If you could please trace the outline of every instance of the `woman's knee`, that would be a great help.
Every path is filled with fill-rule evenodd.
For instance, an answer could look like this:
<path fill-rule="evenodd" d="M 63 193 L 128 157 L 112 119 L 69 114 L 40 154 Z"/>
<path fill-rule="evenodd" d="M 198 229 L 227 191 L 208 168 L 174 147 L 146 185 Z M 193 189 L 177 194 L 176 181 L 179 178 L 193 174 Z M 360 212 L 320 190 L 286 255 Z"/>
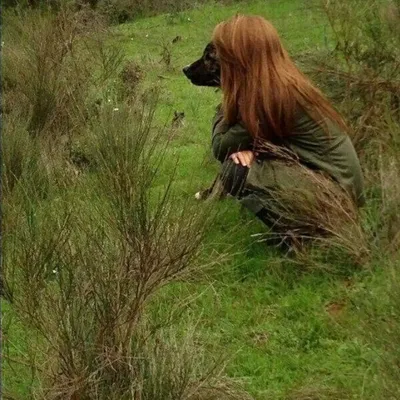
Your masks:
<path fill-rule="evenodd" d="M 223 186 L 226 192 L 236 197 L 242 190 L 246 181 L 249 169 L 241 164 L 235 164 L 231 159 L 227 159 L 222 165 L 221 176 Z"/>

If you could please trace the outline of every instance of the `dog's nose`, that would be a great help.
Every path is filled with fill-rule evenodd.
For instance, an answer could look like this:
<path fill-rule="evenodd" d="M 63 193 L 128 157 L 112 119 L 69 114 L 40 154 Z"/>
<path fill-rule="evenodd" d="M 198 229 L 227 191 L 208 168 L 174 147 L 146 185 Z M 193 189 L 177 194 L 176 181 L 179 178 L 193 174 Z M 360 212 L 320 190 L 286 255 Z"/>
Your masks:
<path fill-rule="evenodd" d="M 188 66 L 190 65 L 186 66 L 183 68 L 183 72 L 186 76 L 188 72 L 190 66 Z"/>

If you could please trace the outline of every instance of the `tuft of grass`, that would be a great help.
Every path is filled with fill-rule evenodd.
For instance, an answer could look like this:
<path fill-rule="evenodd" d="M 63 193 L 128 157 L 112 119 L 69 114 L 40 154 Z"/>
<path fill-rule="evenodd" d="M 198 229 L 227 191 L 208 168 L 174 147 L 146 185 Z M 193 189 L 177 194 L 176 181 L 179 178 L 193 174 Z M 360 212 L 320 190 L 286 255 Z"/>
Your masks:
<path fill-rule="evenodd" d="M 360 224 L 357 207 L 349 197 L 332 181 L 324 175 L 310 170 L 302 165 L 294 154 L 283 150 L 277 146 L 266 143 L 262 143 L 259 150 L 270 155 L 279 163 L 278 169 L 291 168 L 290 173 L 295 176 L 289 185 L 268 191 L 267 195 L 270 199 L 268 205 L 270 231 L 269 235 L 279 239 L 282 243 L 286 243 L 294 250 L 301 251 L 303 243 L 312 242 L 318 242 L 321 248 L 326 247 L 330 249 L 335 248 L 354 260 L 354 264 L 365 265 L 369 252 L 368 240 Z"/>
<path fill-rule="evenodd" d="M 29 365 L 33 383 L 27 395 L 47 399 L 84 398 L 109 399 L 138 398 L 203 399 L 220 392 L 227 399 L 246 399 L 250 397 L 223 375 L 223 366 L 217 369 L 210 358 L 206 364 L 201 358 L 195 358 L 196 346 L 187 335 L 182 339 L 162 333 L 163 321 L 148 321 L 146 309 L 150 299 L 165 285 L 191 277 L 204 266 L 200 258 L 205 236 L 214 214 L 210 209 L 194 205 L 175 196 L 173 190 L 174 172 L 162 187 L 155 187 L 154 183 L 169 142 L 164 131 L 153 131 L 153 120 L 158 98 L 146 96 L 146 102 L 136 104 L 134 109 L 126 104 L 120 104 L 117 112 L 113 106 L 105 106 L 91 125 L 91 149 L 97 172 L 82 185 L 70 186 L 67 191 L 57 189 L 46 202 L 34 192 L 25 193 L 18 202 L 8 202 L 9 221 L 14 214 L 14 231 L 7 235 L 2 276 L 14 313 L 35 339 L 27 341 L 27 348 L 22 359 L 7 358 L 8 365 Z M 27 175 L 17 180 L 25 188 L 35 176 Z M 207 261 L 208 269 L 220 261 L 217 257 Z M 32 146 L 37 138 L 27 135 L 27 143 Z M 15 200 L 15 191 L 8 193 Z"/>
<path fill-rule="evenodd" d="M 63 8 L 56 15 L 38 11 L 24 11 L 10 12 L 6 13 L 7 27 L 4 33 L 4 42 L 8 43 L 3 47 L 4 72 L 2 79 L 5 91 L 6 114 L 15 114 L 28 121 L 27 130 L 31 135 L 57 138 L 72 136 L 87 120 L 88 99 L 93 87 L 106 85 L 109 77 L 115 74 L 122 60 L 120 51 L 104 42 L 105 26 L 95 13 L 88 12 L 74 13 L 67 8 Z"/>

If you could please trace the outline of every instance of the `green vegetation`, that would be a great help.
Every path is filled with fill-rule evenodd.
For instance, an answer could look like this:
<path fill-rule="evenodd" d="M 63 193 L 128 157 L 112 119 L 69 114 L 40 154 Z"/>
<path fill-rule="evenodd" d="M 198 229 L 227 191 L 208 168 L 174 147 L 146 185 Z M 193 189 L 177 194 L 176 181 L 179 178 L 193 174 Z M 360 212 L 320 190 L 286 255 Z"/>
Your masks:
<path fill-rule="evenodd" d="M 54 16 L 33 9 L 5 15 L 3 62 L 3 221 L 3 393 L 13 399 L 248 399 L 236 381 L 255 399 L 305 400 L 310 399 L 400 399 L 398 384 L 400 377 L 399 247 L 400 209 L 399 157 L 400 146 L 398 26 L 400 4 L 369 0 L 332 1 L 326 9 L 294 0 L 201 5 L 193 9 L 136 20 L 107 29 L 94 10 L 84 8 L 77 13 L 63 8 Z M 199 57 L 216 23 L 238 12 L 263 15 L 274 23 L 293 57 L 327 92 L 353 125 L 355 142 L 365 171 L 368 201 L 360 219 L 369 244 L 369 258 L 360 265 L 342 251 L 322 249 L 316 245 L 304 253 L 287 255 L 257 239 L 266 229 L 232 200 L 203 204 L 195 202 L 193 193 L 210 184 L 219 166 L 210 157 L 210 121 L 222 94 L 211 89 L 192 86 L 181 73 L 182 67 Z M 174 112 L 185 112 L 181 122 L 172 124 Z"/>

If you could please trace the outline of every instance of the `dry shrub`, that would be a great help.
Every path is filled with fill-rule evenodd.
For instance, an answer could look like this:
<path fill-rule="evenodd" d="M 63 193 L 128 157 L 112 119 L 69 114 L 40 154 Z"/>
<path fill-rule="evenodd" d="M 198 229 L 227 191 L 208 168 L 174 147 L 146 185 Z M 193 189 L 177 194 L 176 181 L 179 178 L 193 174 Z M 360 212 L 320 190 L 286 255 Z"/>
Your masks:
<path fill-rule="evenodd" d="M 1 174 L 2 182 L 2 198 L 4 207 L 14 202 L 27 201 L 34 203 L 38 201 L 47 199 L 51 193 L 54 187 L 59 185 L 66 186 L 69 182 L 69 176 L 65 167 L 65 163 L 58 151 L 54 151 L 51 141 L 40 137 L 32 137 L 27 130 L 27 122 L 14 115 L 8 115 L 3 125 L 2 152 L 2 170 Z"/>
<path fill-rule="evenodd" d="M 101 87 L 112 74 L 113 76 L 121 61 L 121 52 L 104 43 L 105 28 L 101 20 L 92 11 L 83 9 L 77 14 L 65 7 L 57 12 L 53 14 L 43 11 L 23 11 L 6 13 L 3 54 L 3 74 L 2 79 L 4 90 L 5 114 L 13 113 L 28 121 L 27 128 L 31 135 L 60 137 L 62 135 L 70 135 L 80 129 L 87 119 L 88 99 L 93 88 Z"/>
<path fill-rule="evenodd" d="M 400 58 L 398 50 L 400 43 L 400 36 L 397 31 L 400 24 L 400 5 L 397 1 L 359 0 L 346 1 L 342 0 L 323 0 L 322 5 L 331 30 L 331 39 L 335 49 L 328 54 L 316 54 L 312 57 L 308 56 L 308 69 L 328 92 L 335 101 L 338 106 L 353 124 L 354 131 L 353 140 L 359 152 L 363 152 L 379 135 L 381 140 L 385 134 L 384 130 L 376 131 L 377 124 L 383 115 L 391 116 L 395 121 L 400 122 L 400 104 L 399 100 L 400 86 Z M 386 142 L 392 138 L 386 137 Z"/>
<path fill-rule="evenodd" d="M 122 23 L 135 18 L 165 13 L 169 13 L 176 14 L 189 8 L 193 7 L 193 2 L 186 0 L 99 0 L 97 3 L 96 8 L 99 12 L 107 16 L 111 23 Z M 196 2 L 196 4 L 204 3 L 208 0 L 201 0 Z"/>
<path fill-rule="evenodd" d="M 209 0 L 198 0 L 195 2 L 188 0 L 18 0 L 4 0 L 4 6 L 8 8 L 11 7 L 37 9 L 48 9 L 53 11 L 57 11 L 67 5 L 74 10 L 80 10 L 83 8 L 89 8 L 94 10 L 107 19 L 108 23 L 123 23 L 129 20 L 146 16 L 150 16 L 165 13 L 170 13 L 179 18 L 178 13 L 183 11 L 209 2 Z M 220 2 L 224 4 L 230 4 L 236 0 L 225 0 Z"/>
<path fill-rule="evenodd" d="M 298 171 L 299 177 L 302 176 L 304 181 L 308 182 L 310 190 L 306 187 L 290 188 L 285 187 L 269 190 L 266 194 L 268 198 L 268 211 L 271 218 L 271 231 L 267 238 L 277 238 L 283 243 L 290 245 L 291 249 L 300 251 L 299 256 L 307 254 L 301 252 L 305 243 L 318 243 L 318 248 L 334 249 L 338 250 L 347 257 L 351 257 L 354 263 L 359 265 L 364 263 L 369 253 L 369 246 L 367 238 L 360 223 L 357 208 L 348 195 L 342 192 L 338 185 L 324 175 L 313 171 L 301 164 L 294 154 L 275 145 L 263 143 L 260 150 L 269 156 L 288 164 Z"/>
<path fill-rule="evenodd" d="M 85 135 L 89 122 L 97 117 L 98 110 L 94 100 L 109 95 L 123 60 L 121 49 L 105 40 L 107 32 L 103 21 L 96 13 L 85 7 L 76 12 L 64 5 L 56 13 L 43 10 L 7 11 L 4 18 L 6 27 L 4 34 L 3 59 L 3 73 L 2 78 L 5 122 L 3 147 L 7 155 L 4 160 L 2 174 L 5 184 L 5 196 L 14 189 L 16 181 L 21 180 L 18 188 L 37 188 L 45 193 L 44 186 L 38 182 L 32 185 L 33 179 L 25 181 L 22 175 L 31 173 L 35 175 L 38 181 L 43 180 L 51 173 L 59 186 L 67 186 L 74 181 L 80 172 L 91 165 L 84 149 L 80 149 L 80 142 Z M 36 164 L 41 171 L 36 174 Z M 36 157 L 36 161 L 32 161 L 32 156 Z"/>
<path fill-rule="evenodd" d="M 131 60 L 131 61 L 126 62 L 121 71 L 119 75 L 121 82 L 120 94 L 122 98 L 126 98 L 130 101 L 134 100 L 136 93 L 137 95 L 139 85 L 143 79 L 144 75 L 144 71 L 135 61 Z"/>
<path fill-rule="evenodd" d="M 152 129 L 157 98 L 146 96 L 148 102 L 134 107 L 122 104 L 116 112 L 111 104 L 101 110 L 98 120 L 93 120 L 90 128 L 91 148 L 97 167 L 96 172 L 68 190 L 59 190 L 47 201 L 41 201 L 32 193 L 7 200 L 7 217 L 5 221 L 4 254 L 2 275 L 13 300 L 13 312 L 29 331 L 30 350 L 20 362 L 28 364 L 34 381 L 30 396 L 37 399 L 172 399 L 245 399 L 250 398 L 222 375 L 223 365 L 210 354 L 203 352 L 192 334 L 175 333 L 163 327 L 166 321 L 152 318 L 147 311 L 149 302 L 157 291 L 169 283 L 191 277 L 204 268 L 200 255 L 204 252 L 203 238 L 212 222 L 213 214 L 208 207 L 181 200 L 173 192 L 174 169 L 166 185 L 155 186 L 168 143 L 165 131 Z M 217 257 L 208 264 L 208 268 L 218 262 Z"/>
<path fill-rule="evenodd" d="M 15 118 L 7 120 L 5 126 L 3 124 L 3 131 L 4 133 L 2 143 L 2 193 L 7 197 L 13 190 L 17 183 L 27 171 L 33 162 L 31 159 L 38 155 L 35 148 L 32 145 L 29 135 L 26 130 L 26 126 Z M 41 187 L 44 185 L 39 185 L 37 186 Z"/>
<path fill-rule="evenodd" d="M 375 250 L 373 254 L 378 255 L 381 251 L 380 246 L 395 253 L 398 237 L 394 233 L 400 224 L 396 216 L 400 203 L 396 176 L 398 154 L 400 150 L 400 105 L 399 101 L 400 85 L 400 59 L 398 49 L 400 45 L 400 36 L 397 31 L 400 24 L 400 5 L 398 1 L 358 0 L 349 1 L 339 0 L 321 1 L 323 11 L 330 27 L 330 39 L 334 49 L 327 54 L 326 51 L 305 55 L 303 59 L 307 70 L 324 89 L 351 124 L 351 137 L 360 159 L 365 179 L 367 203 L 362 213 L 362 223 Z"/>
<path fill-rule="evenodd" d="M 389 146 L 398 145 L 398 139 L 390 134 L 391 129 L 387 124 L 400 124 L 400 104 L 399 100 L 400 86 L 400 58 L 398 50 L 400 43 L 398 28 L 400 24 L 400 5 L 398 1 L 360 0 L 324 0 L 320 2 L 330 29 L 329 40 L 334 50 L 322 51 L 300 57 L 305 64 L 305 68 L 326 91 L 351 124 L 353 129 L 352 139 L 364 165 L 377 160 L 380 145 Z"/>
<path fill-rule="evenodd" d="M 172 45 L 170 41 L 165 41 L 165 42 L 161 44 L 161 52 L 160 54 L 161 58 L 160 63 L 163 63 L 165 66 L 167 70 L 171 69 L 172 59 Z"/>
<path fill-rule="evenodd" d="M 368 231 L 369 230 L 376 253 L 398 257 L 400 246 L 400 185 L 399 178 L 400 168 L 398 156 L 388 156 L 385 154 L 381 154 L 378 161 L 378 168 L 379 176 L 377 179 L 377 186 L 371 195 L 370 204 L 365 217 Z"/>

